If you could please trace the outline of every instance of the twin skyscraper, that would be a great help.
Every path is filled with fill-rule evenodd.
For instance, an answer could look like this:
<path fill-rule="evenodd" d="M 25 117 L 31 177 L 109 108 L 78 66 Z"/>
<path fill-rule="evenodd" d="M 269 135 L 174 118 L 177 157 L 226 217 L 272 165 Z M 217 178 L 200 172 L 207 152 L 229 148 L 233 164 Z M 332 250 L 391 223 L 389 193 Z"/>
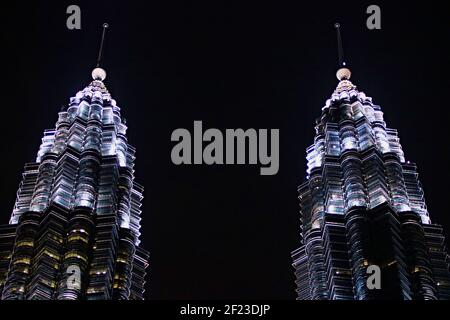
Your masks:
<path fill-rule="evenodd" d="M 352 300 L 387 299 L 419 300 L 450 299 L 449 257 L 446 251 L 442 227 L 431 222 L 415 165 L 405 160 L 396 130 L 386 127 L 381 109 L 350 81 L 350 71 L 342 61 L 337 74 L 339 82 L 331 97 L 326 103 L 317 122 L 314 143 L 307 150 L 307 179 L 299 188 L 301 219 L 301 246 L 292 253 L 298 299 L 331 300 L 339 299 Z M 35 162 L 26 164 L 9 224 L 0 225 L 0 299 L 7 300 L 47 299 L 52 300 L 113 300 L 144 299 L 144 289 L 149 253 L 140 246 L 140 221 L 143 187 L 134 180 L 135 148 L 128 143 L 126 134 L 127 126 L 116 103 L 105 86 L 106 71 L 97 67 L 92 73 L 93 81 L 70 99 L 70 103 L 59 112 L 55 129 L 45 131 Z M 382 286 L 374 289 L 367 285 L 371 266 L 377 266 Z"/>

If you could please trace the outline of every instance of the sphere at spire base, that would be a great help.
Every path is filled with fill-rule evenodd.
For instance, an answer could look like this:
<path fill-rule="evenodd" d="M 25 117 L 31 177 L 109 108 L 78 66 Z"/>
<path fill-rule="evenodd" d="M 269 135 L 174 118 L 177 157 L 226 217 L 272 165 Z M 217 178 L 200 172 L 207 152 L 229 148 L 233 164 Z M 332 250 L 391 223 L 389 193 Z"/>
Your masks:
<path fill-rule="evenodd" d="M 102 81 L 105 80 L 106 76 L 106 71 L 103 69 L 98 67 L 93 70 L 91 75 L 94 80 L 98 80 Z"/>
<path fill-rule="evenodd" d="M 347 68 L 346 67 L 342 67 L 337 71 L 336 76 L 339 81 L 346 80 L 350 79 L 351 75 L 351 71 Z"/>

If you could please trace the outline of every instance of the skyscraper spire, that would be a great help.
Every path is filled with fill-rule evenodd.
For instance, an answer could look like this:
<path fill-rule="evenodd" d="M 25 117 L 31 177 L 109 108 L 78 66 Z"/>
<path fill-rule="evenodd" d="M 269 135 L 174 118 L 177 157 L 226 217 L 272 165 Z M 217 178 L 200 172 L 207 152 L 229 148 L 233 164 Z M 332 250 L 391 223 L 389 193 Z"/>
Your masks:
<path fill-rule="evenodd" d="M 104 23 L 103 26 L 102 36 L 101 39 L 99 51 L 98 53 L 97 64 L 97 65 L 95 66 L 100 67 L 100 64 L 102 56 L 103 51 L 103 47 L 106 31 L 106 30 L 109 26 L 108 23 Z"/>
<path fill-rule="evenodd" d="M 342 44 L 342 40 L 340 30 L 340 25 L 339 23 L 335 23 L 336 33 L 337 37 L 338 53 L 338 62 L 340 67 L 343 66 L 345 66 L 343 50 Z"/>
<path fill-rule="evenodd" d="M 346 80 L 350 79 L 351 75 L 351 74 L 350 70 L 346 67 L 346 63 L 344 59 L 344 53 L 343 49 L 342 40 L 340 29 L 340 25 L 339 23 L 335 23 L 336 32 L 337 38 L 338 52 L 338 56 L 339 68 L 336 74 L 337 77 L 339 81 Z"/>
<path fill-rule="evenodd" d="M 100 64 L 103 52 L 103 48 L 106 31 L 106 30 L 109 26 L 108 23 L 103 23 L 103 28 L 101 40 L 98 54 L 96 67 L 92 72 L 92 77 L 94 80 L 98 80 L 103 81 L 106 77 L 106 72 L 102 67 L 101 69 Z"/>

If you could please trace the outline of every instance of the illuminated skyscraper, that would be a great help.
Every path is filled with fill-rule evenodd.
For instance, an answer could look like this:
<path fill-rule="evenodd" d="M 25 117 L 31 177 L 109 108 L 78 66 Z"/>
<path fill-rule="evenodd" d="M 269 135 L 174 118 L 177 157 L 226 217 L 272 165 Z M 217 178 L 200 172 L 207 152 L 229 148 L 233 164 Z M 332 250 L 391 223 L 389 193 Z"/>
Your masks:
<path fill-rule="evenodd" d="M 341 67 L 337 73 L 339 82 L 334 92 L 323 108 L 321 117 L 317 120 L 314 144 L 307 149 L 307 180 L 299 188 L 299 195 L 301 211 L 301 247 L 292 253 L 294 264 L 298 299 L 354 299 L 358 300 L 375 299 L 450 299 L 450 276 L 449 267 L 450 259 L 446 251 L 442 227 L 431 222 L 415 165 L 406 161 L 395 129 L 387 128 L 380 107 L 374 103 L 350 81 L 350 71 L 341 60 Z M 381 289 L 368 289 L 367 279 L 374 272 L 368 267 L 376 264 L 381 270 Z"/>
<path fill-rule="evenodd" d="M 298 299 L 444 299 L 450 299 L 450 288 L 449 257 L 446 252 L 442 227 L 431 223 L 415 165 L 406 161 L 395 129 L 387 128 L 380 106 L 373 104 L 371 98 L 360 92 L 350 80 L 350 71 L 344 67 L 337 72 L 339 84 L 322 109 L 322 115 L 317 121 L 314 144 L 307 149 L 307 180 L 298 188 L 301 210 L 301 247 L 292 253 L 296 277 Z M 368 289 L 367 278 L 373 273 L 366 270 L 371 264 L 381 268 L 381 289 Z"/>
<path fill-rule="evenodd" d="M 148 253 L 140 247 L 140 219 L 143 187 L 134 180 L 135 148 L 128 144 L 126 134 L 127 127 L 119 108 L 103 83 L 106 74 L 102 68 L 95 68 L 92 74 L 94 80 L 85 88 L 70 99 L 70 103 L 59 112 L 56 129 L 46 130 L 35 163 L 26 164 L 9 225 L 0 225 L 0 286 L 1 300 L 41 299 L 143 299 L 146 269 L 148 265 Z"/>

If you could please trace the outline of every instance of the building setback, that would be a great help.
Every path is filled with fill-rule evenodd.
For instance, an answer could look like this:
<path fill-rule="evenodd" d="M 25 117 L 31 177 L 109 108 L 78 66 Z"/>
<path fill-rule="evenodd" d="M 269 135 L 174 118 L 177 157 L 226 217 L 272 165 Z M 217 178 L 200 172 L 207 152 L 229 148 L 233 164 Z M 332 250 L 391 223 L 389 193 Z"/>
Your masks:
<path fill-rule="evenodd" d="M 143 187 L 134 180 L 135 148 L 128 144 L 126 133 L 127 127 L 119 108 L 103 83 L 106 75 L 103 69 L 97 68 L 92 73 L 93 81 L 85 88 L 70 99 L 70 103 L 59 112 L 55 130 L 46 130 L 35 162 L 26 164 L 13 211 L 8 225 L 0 225 L 0 295 L 2 300 L 55 299 L 59 300 L 74 299 L 143 299 L 145 278 L 149 255 L 140 245 L 140 219 Z"/>
<path fill-rule="evenodd" d="M 450 299 L 450 286 L 449 257 L 446 251 L 442 227 L 430 221 L 415 164 L 406 161 L 395 129 L 387 128 L 380 107 L 374 103 L 350 81 L 350 70 L 342 66 L 337 75 L 339 82 L 334 92 L 323 108 L 321 116 L 316 122 L 316 133 L 313 145 L 307 149 L 307 180 L 298 188 L 301 212 L 301 246 L 292 255 L 296 278 L 297 300 L 356 300 L 389 299 L 419 300 Z M 367 280 L 370 275 L 366 270 L 371 264 L 381 268 L 381 289 L 368 289 Z"/>

